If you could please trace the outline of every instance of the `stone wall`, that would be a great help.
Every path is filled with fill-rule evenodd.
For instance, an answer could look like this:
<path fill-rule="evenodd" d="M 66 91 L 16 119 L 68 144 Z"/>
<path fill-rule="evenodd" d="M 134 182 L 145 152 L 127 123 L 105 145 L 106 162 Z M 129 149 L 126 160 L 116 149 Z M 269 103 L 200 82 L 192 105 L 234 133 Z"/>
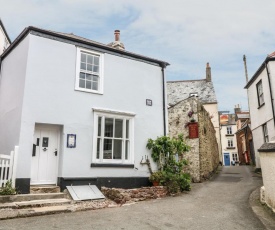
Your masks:
<path fill-rule="evenodd" d="M 184 136 L 188 145 L 191 146 L 191 150 L 184 154 L 184 159 L 185 158 L 189 161 L 189 165 L 186 169 L 191 175 L 193 182 L 200 182 L 204 179 L 208 178 L 214 170 L 215 170 L 219 163 L 219 155 L 218 146 L 215 134 L 215 130 L 208 113 L 204 108 L 197 98 L 193 97 L 179 102 L 173 106 L 169 108 L 168 112 L 169 132 L 170 137 L 177 137 L 181 132 Z M 191 119 L 195 119 L 198 123 L 199 129 L 199 138 L 189 139 L 189 133 L 188 124 Z M 191 110 L 195 113 L 190 118 L 188 114 Z"/>
<path fill-rule="evenodd" d="M 202 104 L 198 103 L 198 109 L 199 131 L 199 143 L 200 165 L 200 172 L 201 180 L 206 179 L 208 179 L 214 171 L 215 171 L 219 164 L 219 154 L 218 145 L 216 137 L 215 129 L 212 123 L 208 113 L 204 108 Z"/>
<path fill-rule="evenodd" d="M 167 196 L 168 192 L 166 187 L 162 186 L 155 186 L 151 187 L 145 187 L 133 189 L 127 189 L 109 188 L 103 187 L 101 188 L 101 192 L 109 199 L 114 201 L 118 204 L 130 203 L 135 202 L 151 199 L 155 199 L 160 198 Z"/>

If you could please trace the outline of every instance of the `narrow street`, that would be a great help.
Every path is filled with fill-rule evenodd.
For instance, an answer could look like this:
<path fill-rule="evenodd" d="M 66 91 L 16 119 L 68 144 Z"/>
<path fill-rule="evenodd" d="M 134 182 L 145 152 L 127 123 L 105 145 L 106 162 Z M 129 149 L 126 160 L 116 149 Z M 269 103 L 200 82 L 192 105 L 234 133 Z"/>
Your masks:
<path fill-rule="evenodd" d="M 212 230 L 221 229 L 225 230 L 238 229 L 266 229 L 262 223 L 253 212 L 249 204 L 249 196 L 251 192 L 261 185 L 262 181 L 260 177 L 252 173 L 252 168 L 247 166 L 236 166 L 234 167 L 224 167 L 209 181 L 198 184 L 192 184 L 192 192 L 187 192 L 179 196 L 142 202 L 133 205 L 123 206 L 119 208 L 111 208 L 99 210 L 82 212 L 70 213 L 18 219 L 6 220 L 0 222 L 0 229 L 10 230 L 13 229 L 27 230 L 37 229 L 41 230 L 48 229 L 101 229 L 183 229 L 203 229 Z"/>

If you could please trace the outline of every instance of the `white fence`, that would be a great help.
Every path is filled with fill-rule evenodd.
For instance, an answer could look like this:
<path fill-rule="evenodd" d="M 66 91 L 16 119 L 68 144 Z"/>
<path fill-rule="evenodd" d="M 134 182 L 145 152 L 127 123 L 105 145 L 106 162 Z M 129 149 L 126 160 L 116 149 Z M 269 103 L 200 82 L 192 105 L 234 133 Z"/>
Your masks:
<path fill-rule="evenodd" d="M 6 155 L 0 154 L 0 187 L 4 187 L 7 181 L 12 180 L 12 186 L 15 187 L 16 171 L 17 162 L 17 158 L 19 147 L 17 146 L 16 145 L 13 151 L 12 150 L 10 155 Z"/>

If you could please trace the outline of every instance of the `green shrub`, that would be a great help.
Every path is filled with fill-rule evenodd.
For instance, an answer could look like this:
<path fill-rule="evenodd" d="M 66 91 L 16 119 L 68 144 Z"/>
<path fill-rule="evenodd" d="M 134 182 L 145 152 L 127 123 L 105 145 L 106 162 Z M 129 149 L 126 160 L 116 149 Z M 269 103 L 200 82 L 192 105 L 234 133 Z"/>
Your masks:
<path fill-rule="evenodd" d="M 173 194 L 181 192 L 185 190 L 190 190 L 190 186 L 191 180 L 189 174 L 183 172 L 183 168 L 188 164 L 187 160 L 183 158 L 183 154 L 190 149 L 183 139 L 183 135 L 180 135 L 176 138 L 172 138 L 165 136 L 159 137 L 155 140 L 149 139 L 147 144 L 147 148 L 152 151 L 152 157 L 155 162 L 157 162 L 160 171 L 153 173 L 148 180 L 152 181 L 151 179 L 157 175 L 163 178 L 160 180 L 161 184 L 167 186 L 169 194 Z"/>
<path fill-rule="evenodd" d="M 7 182 L 4 187 L 0 188 L 0 195 L 15 195 L 16 193 L 15 187 L 14 189 L 12 186 L 12 181 L 10 180 L 8 181 Z"/>

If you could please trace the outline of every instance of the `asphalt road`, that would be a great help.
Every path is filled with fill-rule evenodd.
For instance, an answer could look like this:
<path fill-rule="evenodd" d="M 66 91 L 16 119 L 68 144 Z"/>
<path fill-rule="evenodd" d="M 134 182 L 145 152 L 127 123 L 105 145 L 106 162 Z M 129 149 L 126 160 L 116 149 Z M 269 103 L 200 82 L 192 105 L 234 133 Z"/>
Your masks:
<path fill-rule="evenodd" d="M 259 230 L 266 229 L 262 223 L 253 212 L 249 204 L 249 194 L 262 184 L 261 178 L 252 173 L 252 168 L 245 166 L 233 166 L 231 167 L 225 167 L 209 181 L 198 184 L 193 184 L 191 193 L 190 191 L 175 197 L 169 197 L 162 199 L 140 202 L 133 205 L 123 206 L 119 208 L 110 208 L 99 210 L 61 214 L 0 221 L 0 229 L 10 230 L 12 229 L 27 230 L 74 229 L 88 230 L 95 229 L 101 230 L 108 229 L 144 229 L 186 229 L 191 230 L 195 229 L 202 230 L 231 230 L 236 229 Z"/>

